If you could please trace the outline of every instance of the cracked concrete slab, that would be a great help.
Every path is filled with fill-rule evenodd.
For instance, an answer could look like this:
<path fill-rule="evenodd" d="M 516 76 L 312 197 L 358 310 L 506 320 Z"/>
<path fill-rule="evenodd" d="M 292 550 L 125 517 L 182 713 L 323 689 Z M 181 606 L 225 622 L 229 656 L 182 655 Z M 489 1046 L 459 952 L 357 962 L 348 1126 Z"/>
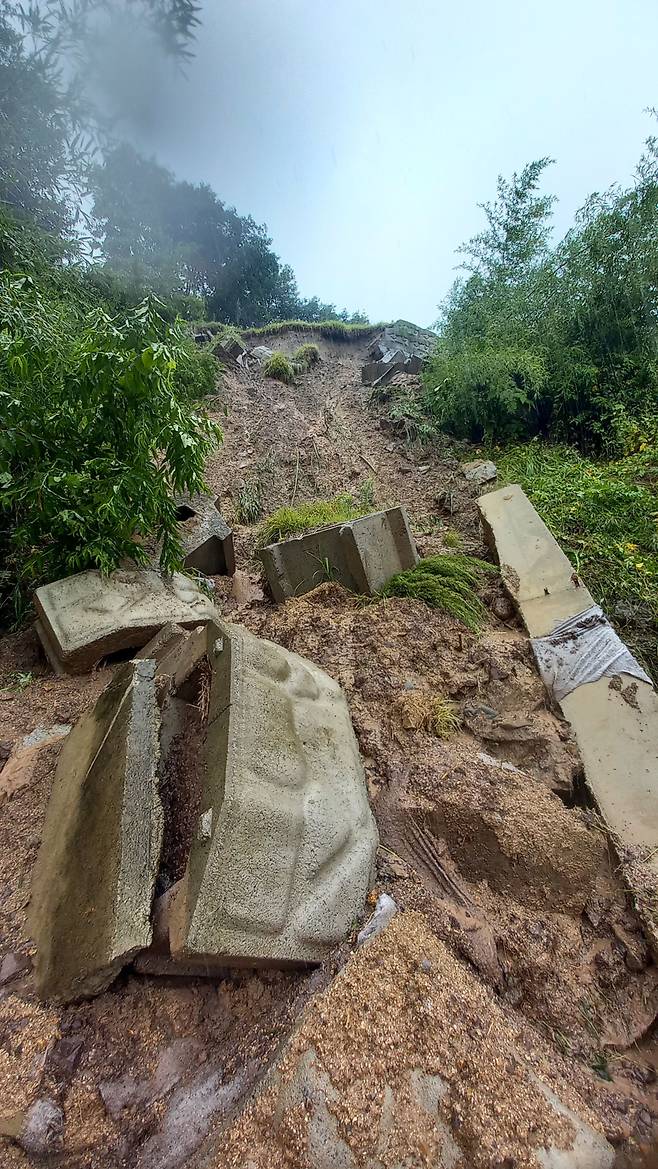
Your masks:
<path fill-rule="evenodd" d="M 171 955 L 182 962 L 216 960 L 219 965 L 285 965 L 320 961 L 345 937 L 362 911 L 372 877 L 378 835 L 368 802 L 363 771 L 345 697 L 337 683 L 310 662 L 235 625 L 223 624 L 206 628 L 211 676 L 200 815 L 187 867 L 171 909 L 169 931 Z"/>
<path fill-rule="evenodd" d="M 159 715 L 156 700 L 154 662 L 126 662 L 93 707 L 81 718 L 65 740 L 57 766 L 33 879 L 29 923 L 37 949 L 35 979 L 41 997 L 63 1001 L 93 995 L 108 986 L 122 967 L 152 940 L 151 908 L 160 855 L 163 829 L 163 815 L 157 785 Z"/>
<path fill-rule="evenodd" d="M 185 554 L 183 563 L 186 570 L 195 570 L 206 575 L 233 575 L 235 571 L 233 532 L 218 510 L 218 500 L 211 495 L 180 496 L 176 500 L 180 536 Z"/>
<path fill-rule="evenodd" d="M 189 628 L 217 617 L 217 610 L 209 598 L 188 578 L 178 573 L 167 579 L 155 570 L 119 570 L 104 578 L 99 571 L 89 571 L 45 585 L 35 591 L 34 602 L 38 617 L 37 630 L 47 656 L 57 672 L 80 673 L 90 670 L 104 657 L 115 652 L 142 647 L 169 621 Z"/>
<path fill-rule="evenodd" d="M 654 951 L 658 955 L 658 802 L 658 697 L 652 685 L 621 673 L 619 686 L 607 677 L 580 685 L 558 703 L 574 731 L 585 769 L 587 783 L 622 858 L 625 874 Z M 585 612 L 593 603 L 592 597 L 519 485 L 512 485 L 481 497 L 478 503 L 486 536 L 500 562 L 502 576 L 531 637 L 546 637 L 563 619 Z M 633 695 L 633 703 L 627 700 L 629 686 Z"/>
<path fill-rule="evenodd" d="M 369 595 L 376 592 L 395 574 L 415 566 L 419 558 L 405 509 L 401 507 L 394 507 L 346 523 L 331 525 L 314 532 L 264 547 L 259 552 L 273 597 L 277 602 L 308 592 L 327 579 L 335 580 L 355 593 Z"/>

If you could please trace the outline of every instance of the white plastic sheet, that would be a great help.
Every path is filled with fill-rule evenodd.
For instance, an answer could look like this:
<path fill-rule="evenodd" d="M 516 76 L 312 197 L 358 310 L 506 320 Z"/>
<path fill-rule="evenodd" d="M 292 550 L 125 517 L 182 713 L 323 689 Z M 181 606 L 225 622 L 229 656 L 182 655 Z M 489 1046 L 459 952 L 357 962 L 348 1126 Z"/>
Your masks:
<path fill-rule="evenodd" d="M 604 676 L 614 676 L 624 673 L 651 684 L 650 679 L 612 627 L 599 606 L 594 605 L 583 612 L 562 622 L 547 636 L 531 640 L 539 671 L 545 684 L 559 701 L 582 684 L 594 682 Z"/>

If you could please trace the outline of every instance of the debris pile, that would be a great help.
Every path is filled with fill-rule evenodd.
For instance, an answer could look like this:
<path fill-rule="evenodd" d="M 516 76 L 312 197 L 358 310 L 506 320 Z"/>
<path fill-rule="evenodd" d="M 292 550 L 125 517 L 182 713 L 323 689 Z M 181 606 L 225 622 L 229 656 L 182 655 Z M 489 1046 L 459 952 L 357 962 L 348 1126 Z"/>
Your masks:
<path fill-rule="evenodd" d="M 396 375 L 401 373 L 418 374 L 425 360 L 430 356 L 437 342 L 436 334 L 404 321 L 399 321 L 394 324 L 386 327 L 372 343 L 368 349 L 367 360 L 361 371 L 362 383 L 378 388 L 385 385 Z"/>
<path fill-rule="evenodd" d="M 143 954 L 142 968 L 151 972 L 213 974 L 231 965 L 293 965 L 319 962 L 347 935 L 363 908 L 372 879 L 377 833 L 367 799 L 361 761 L 341 687 L 311 663 L 234 625 L 212 622 L 188 631 L 171 626 L 162 630 L 140 659 L 124 664 L 95 705 L 73 728 L 60 755 L 34 879 L 30 922 L 38 953 L 35 976 L 40 995 L 64 1002 L 105 989 L 124 965 Z M 155 945 L 150 914 L 157 889 Z"/>

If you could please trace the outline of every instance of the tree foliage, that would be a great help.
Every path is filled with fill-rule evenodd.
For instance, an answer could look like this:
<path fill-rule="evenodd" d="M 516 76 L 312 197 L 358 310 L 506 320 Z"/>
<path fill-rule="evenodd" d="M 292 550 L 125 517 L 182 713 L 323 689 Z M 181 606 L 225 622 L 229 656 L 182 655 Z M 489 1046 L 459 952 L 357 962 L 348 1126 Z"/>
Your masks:
<path fill-rule="evenodd" d="M 621 413 L 631 418 L 655 409 L 657 397 L 658 322 L 655 315 L 658 290 L 658 153 L 654 137 L 649 139 L 630 189 L 614 188 L 589 198 L 566 237 L 554 247 L 550 241 L 551 198 L 537 193 L 548 159 L 538 160 L 507 182 L 499 180 L 497 201 L 484 206 L 488 227 L 462 248 L 469 276 L 456 281 L 441 311 L 439 345 L 426 377 L 426 407 L 440 425 L 462 437 L 475 439 L 521 437 L 541 433 L 578 442 L 585 450 L 613 448 Z"/>
<path fill-rule="evenodd" d="M 1 592 L 5 600 L 13 593 L 14 610 L 18 612 L 32 589 L 45 581 L 93 566 L 109 572 L 127 557 L 144 564 L 152 553 L 146 542 L 161 541 L 161 565 L 167 572 L 182 565 L 173 494 L 201 489 L 206 457 L 221 435 L 194 401 L 215 384 L 214 358 L 197 352 L 183 325 L 166 323 L 153 299 L 114 315 L 75 270 L 58 272 L 37 253 L 31 274 L 5 269 L 0 275 L 0 412 L 4 423 L 0 435 L 0 545 L 3 567 Z M 29 257 L 28 241 L 18 233 L 24 267 Z"/>
<path fill-rule="evenodd" d="M 154 160 L 144 158 L 128 144 L 119 144 L 105 154 L 103 163 L 93 168 L 91 179 L 94 201 L 94 213 L 100 228 L 99 244 L 109 269 L 129 279 L 145 282 L 162 294 L 172 292 L 204 298 L 210 318 L 244 327 L 297 316 L 314 321 L 338 315 L 334 306 L 313 299 L 304 301 L 299 295 L 293 271 L 274 254 L 266 228 L 222 202 L 208 185 L 177 181 L 173 174 Z M 344 319 L 353 319 L 344 311 Z"/>

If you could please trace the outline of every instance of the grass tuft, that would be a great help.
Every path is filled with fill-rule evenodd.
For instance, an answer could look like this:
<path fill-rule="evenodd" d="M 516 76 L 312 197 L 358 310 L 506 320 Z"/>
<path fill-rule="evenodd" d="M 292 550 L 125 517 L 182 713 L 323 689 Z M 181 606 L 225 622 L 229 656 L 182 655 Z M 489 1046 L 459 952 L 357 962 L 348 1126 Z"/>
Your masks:
<path fill-rule="evenodd" d="M 292 367 L 286 356 L 281 352 L 277 351 L 263 364 L 263 373 L 265 377 L 274 379 L 289 385 L 293 383 L 294 379 L 294 375 Z"/>
<path fill-rule="evenodd" d="M 442 534 L 442 542 L 445 547 L 454 549 L 462 547 L 462 539 L 458 531 L 454 529 L 446 529 Z"/>
<path fill-rule="evenodd" d="M 378 594 L 381 598 L 396 597 L 410 597 L 422 600 L 430 607 L 440 609 L 459 619 L 473 632 L 480 631 L 486 616 L 486 609 L 475 591 L 485 574 L 492 574 L 498 571 L 494 565 L 476 558 L 463 555 L 435 555 L 421 560 L 413 569 L 407 570 L 392 577 Z"/>
<path fill-rule="evenodd" d="M 297 368 L 300 372 L 307 372 L 320 362 L 320 353 L 317 345 L 310 342 L 299 347 L 294 353 L 292 358 L 293 366 Z"/>
<path fill-rule="evenodd" d="M 239 523 L 249 525 L 256 523 L 261 517 L 263 508 L 261 495 L 262 491 L 260 479 L 250 481 L 245 480 L 238 488 L 235 494 L 234 501 L 236 516 Z"/>
<path fill-rule="evenodd" d="M 432 696 L 426 692 L 411 691 L 401 696 L 398 703 L 401 713 L 403 727 L 407 730 L 424 730 L 441 738 L 448 738 L 460 729 L 462 722 L 457 704 L 445 698 Z"/>
<path fill-rule="evenodd" d="M 328 500 L 317 500 L 310 502 L 303 502 L 294 507 L 288 506 L 282 507 L 266 518 L 259 530 L 257 543 L 259 547 L 278 542 L 327 525 L 349 521 L 367 513 L 368 509 L 362 509 L 356 506 L 351 495 L 345 493 Z"/>

